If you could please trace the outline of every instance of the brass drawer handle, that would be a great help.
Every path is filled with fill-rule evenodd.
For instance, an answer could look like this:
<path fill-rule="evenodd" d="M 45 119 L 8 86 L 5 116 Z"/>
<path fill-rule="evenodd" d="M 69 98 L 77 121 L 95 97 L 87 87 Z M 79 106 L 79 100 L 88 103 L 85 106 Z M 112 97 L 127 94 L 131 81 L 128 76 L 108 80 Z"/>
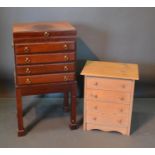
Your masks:
<path fill-rule="evenodd" d="M 66 76 L 64 76 L 64 81 L 67 81 L 68 79 L 68 77 Z"/>
<path fill-rule="evenodd" d="M 68 71 L 68 67 L 66 66 L 64 66 L 64 71 Z"/>
<path fill-rule="evenodd" d="M 64 44 L 64 49 L 67 50 L 68 48 L 67 44 Z"/>
<path fill-rule="evenodd" d="M 27 67 L 25 72 L 28 74 L 32 73 L 31 72 L 29 68 L 28 69 Z"/>
<path fill-rule="evenodd" d="M 24 47 L 24 51 L 25 53 L 29 53 L 30 50 L 29 47 L 25 46 L 27 47 Z"/>
<path fill-rule="evenodd" d="M 47 38 L 50 36 L 50 33 L 46 32 L 44 32 L 44 37 Z"/>
<path fill-rule="evenodd" d="M 65 62 L 66 61 L 70 60 L 69 59 L 69 58 L 66 54 L 64 57 Z"/>
<path fill-rule="evenodd" d="M 27 84 L 31 84 L 31 81 L 28 77 L 25 82 Z"/>
<path fill-rule="evenodd" d="M 27 57 L 25 59 L 25 63 L 28 64 L 32 61 Z"/>

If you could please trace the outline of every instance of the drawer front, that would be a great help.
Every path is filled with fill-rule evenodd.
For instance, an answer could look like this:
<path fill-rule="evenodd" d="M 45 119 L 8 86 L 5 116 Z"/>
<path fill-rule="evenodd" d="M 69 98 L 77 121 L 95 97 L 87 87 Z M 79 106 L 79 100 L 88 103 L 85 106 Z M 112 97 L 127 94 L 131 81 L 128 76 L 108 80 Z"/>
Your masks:
<path fill-rule="evenodd" d="M 117 103 L 130 104 L 130 99 L 131 101 L 130 97 L 131 95 L 129 93 L 117 91 L 111 91 L 99 90 L 87 89 L 86 98 L 88 100 L 94 101 L 98 101 L 112 103 Z"/>
<path fill-rule="evenodd" d="M 34 65 L 30 65 L 18 66 L 16 67 L 16 71 L 18 75 L 27 75 L 42 74 L 52 73 L 61 72 L 71 72 L 75 71 L 75 63 L 59 63 L 57 64 L 48 64 Z"/>
<path fill-rule="evenodd" d="M 128 116 L 126 115 L 106 115 L 99 113 L 93 113 L 88 111 L 87 113 L 86 120 L 87 123 L 102 124 L 105 126 L 113 126 L 124 127 L 128 127 L 128 121 L 129 123 Z"/>
<path fill-rule="evenodd" d="M 24 85 L 39 84 L 43 84 L 56 82 L 60 82 L 71 81 L 75 80 L 75 73 L 62 73 L 60 74 L 47 74 L 41 75 L 25 76 L 17 76 L 17 84 L 20 85 Z"/>
<path fill-rule="evenodd" d="M 26 55 L 16 55 L 16 64 L 19 65 L 28 65 L 32 64 L 47 63 L 63 62 L 65 62 L 74 61 L 75 59 L 75 53 L 73 52 L 69 53 L 63 53 L 43 54 Z"/>
<path fill-rule="evenodd" d="M 110 115 L 108 114 L 112 115 L 116 114 L 120 115 L 124 114 L 128 115 L 129 113 L 129 108 L 130 108 L 128 104 L 111 104 L 104 102 L 106 103 L 92 101 L 88 100 L 87 102 L 86 100 L 86 105 L 87 111 L 91 113 L 91 112 L 94 113 L 94 112 L 96 113 L 100 113 L 104 115 Z"/>
<path fill-rule="evenodd" d="M 87 88 L 98 89 L 108 90 L 112 90 L 121 91 L 130 92 L 132 88 L 133 81 L 129 80 L 112 79 L 110 78 L 101 78 L 91 77 L 87 77 L 86 84 Z"/>
<path fill-rule="evenodd" d="M 63 52 L 67 51 L 71 51 L 75 50 L 75 42 L 73 41 L 68 41 L 64 42 L 55 42 L 41 43 L 37 43 L 21 44 L 15 44 L 15 48 L 16 54 L 22 54 L 37 53 L 53 52 L 65 51 Z"/>

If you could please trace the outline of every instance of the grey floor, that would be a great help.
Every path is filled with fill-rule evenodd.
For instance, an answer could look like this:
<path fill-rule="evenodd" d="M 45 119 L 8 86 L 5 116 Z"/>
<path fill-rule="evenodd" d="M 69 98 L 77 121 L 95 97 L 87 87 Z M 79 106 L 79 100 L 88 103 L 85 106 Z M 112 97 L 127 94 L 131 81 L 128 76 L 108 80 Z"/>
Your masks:
<path fill-rule="evenodd" d="M 24 98 L 24 122 L 26 127 L 29 131 L 26 136 L 18 138 L 16 132 L 17 127 L 16 120 L 16 115 L 15 98 L 1 98 L 0 101 L 0 147 L 68 147 L 117 147 L 155 147 L 155 99 L 151 98 L 139 98 L 135 99 L 134 103 L 132 125 L 132 132 L 131 136 L 124 136 L 118 133 L 112 132 L 103 132 L 95 130 L 86 132 L 82 131 L 82 126 L 77 130 L 71 131 L 68 127 L 69 118 L 69 114 L 63 112 L 62 107 L 62 99 L 53 99 L 50 97 L 42 98 L 44 97 L 38 97 L 34 98 Z M 78 101 L 78 117 L 80 118 L 82 115 L 82 106 L 83 102 L 81 98 Z"/>

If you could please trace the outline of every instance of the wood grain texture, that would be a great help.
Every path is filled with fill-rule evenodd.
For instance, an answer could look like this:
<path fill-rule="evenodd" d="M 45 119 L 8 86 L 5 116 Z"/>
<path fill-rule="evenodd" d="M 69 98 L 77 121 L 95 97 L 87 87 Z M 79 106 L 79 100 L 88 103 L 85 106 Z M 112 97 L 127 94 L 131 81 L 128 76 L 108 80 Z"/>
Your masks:
<path fill-rule="evenodd" d="M 131 92 L 132 87 L 131 87 L 133 80 L 125 80 L 121 79 L 107 78 L 95 77 L 91 77 L 87 76 L 87 88 L 96 89 L 109 90 L 116 91 Z"/>
<path fill-rule="evenodd" d="M 75 64 L 74 62 L 72 63 L 60 63 L 46 64 L 30 65 L 21 65 L 16 67 L 17 74 L 20 75 L 31 75 L 42 74 L 57 73 L 67 72 L 71 72 L 75 71 Z"/>
<path fill-rule="evenodd" d="M 81 73 L 81 75 L 103 77 L 116 78 L 125 79 L 129 79 L 138 80 L 139 78 L 138 69 L 138 65 L 136 64 L 119 63 L 110 62 L 100 61 L 99 61 L 87 61 L 87 62 L 84 67 Z"/>
<path fill-rule="evenodd" d="M 110 104 L 111 103 L 117 103 L 126 104 L 130 104 L 131 98 L 130 99 L 130 94 L 125 92 L 113 91 L 96 90 L 92 89 L 87 89 L 86 99 L 89 100 L 93 101 L 97 101 L 106 102 Z"/>
<path fill-rule="evenodd" d="M 62 42 L 62 41 L 60 42 L 52 42 L 40 43 L 36 43 L 20 44 L 16 44 L 15 46 L 15 50 L 17 54 L 23 54 L 38 53 L 53 52 L 58 52 L 63 51 L 61 52 L 71 51 L 75 50 L 75 42 L 71 41 Z"/>
<path fill-rule="evenodd" d="M 23 55 L 17 55 L 16 58 L 16 64 L 18 65 L 22 65 L 37 64 L 53 63 L 58 62 L 64 62 L 75 61 L 75 52 L 70 52 L 72 53 L 68 52 L 70 53 L 59 53 L 45 54 L 41 54 L 29 55 L 31 54 Z"/>

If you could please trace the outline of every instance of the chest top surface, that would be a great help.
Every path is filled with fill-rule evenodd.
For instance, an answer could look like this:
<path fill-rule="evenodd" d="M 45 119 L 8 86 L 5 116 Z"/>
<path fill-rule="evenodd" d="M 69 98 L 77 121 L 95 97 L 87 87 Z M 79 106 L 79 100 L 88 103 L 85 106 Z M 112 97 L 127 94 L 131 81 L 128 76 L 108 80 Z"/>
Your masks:
<path fill-rule="evenodd" d="M 28 32 L 42 32 L 47 31 L 51 32 L 60 31 L 75 31 L 75 29 L 70 23 L 66 22 L 36 22 L 32 23 L 23 23 L 15 24 L 13 27 L 13 33 Z"/>
<path fill-rule="evenodd" d="M 81 75 L 92 76 L 101 77 L 118 78 L 123 79 L 127 79 L 138 80 L 139 79 L 138 66 L 137 64 L 118 63 L 101 61 L 87 61 L 81 73 Z"/>

